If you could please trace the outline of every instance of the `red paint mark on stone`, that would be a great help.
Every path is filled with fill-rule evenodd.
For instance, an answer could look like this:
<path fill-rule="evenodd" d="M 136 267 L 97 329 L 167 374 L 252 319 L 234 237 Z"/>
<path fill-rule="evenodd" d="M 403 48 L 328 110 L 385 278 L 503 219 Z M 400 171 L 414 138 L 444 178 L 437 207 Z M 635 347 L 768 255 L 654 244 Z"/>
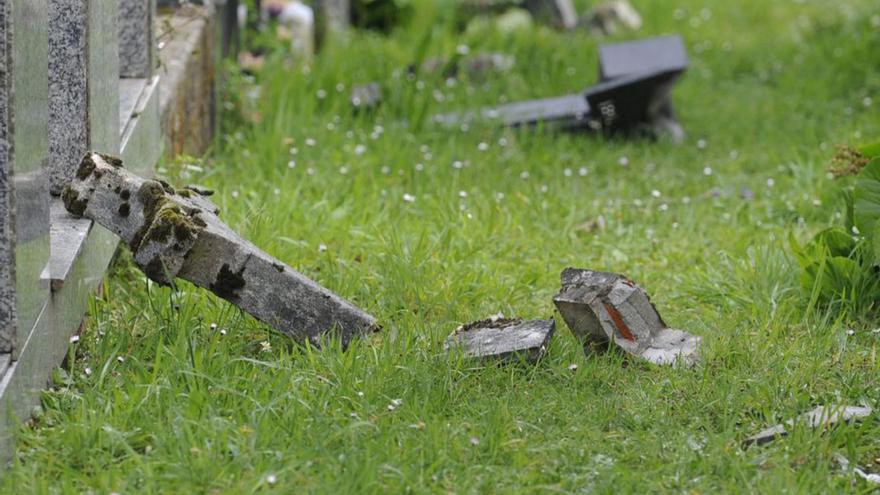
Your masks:
<path fill-rule="evenodd" d="M 610 315 L 618 330 L 624 338 L 632 342 L 637 341 L 624 321 L 622 315 L 611 305 L 605 302 L 604 306 L 606 310 Z"/>

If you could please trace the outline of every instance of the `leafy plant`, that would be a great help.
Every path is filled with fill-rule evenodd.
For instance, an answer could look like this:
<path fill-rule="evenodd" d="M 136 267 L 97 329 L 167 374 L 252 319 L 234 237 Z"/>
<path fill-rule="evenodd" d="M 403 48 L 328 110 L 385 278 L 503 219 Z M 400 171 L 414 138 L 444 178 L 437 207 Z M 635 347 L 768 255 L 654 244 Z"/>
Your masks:
<path fill-rule="evenodd" d="M 835 169 L 835 175 L 856 175 L 852 193 L 845 192 L 844 197 L 847 208 L 847 229 L 840 227 L 830 227 L 820 232 L 802 248 L 793 237 L 791 241 L 792 248 L 802 268 L 801 285 L 811 296 L 812 301 L 821 303 L 848 302 L 861 306 L 871 307 L 880 297 L 880 278 L 878 274 L 880 262 L 880 182 L 880 141 L 856 149 L 843 147 L 834 160 L 838 163 L 844 163 L 846 167 Z"/>

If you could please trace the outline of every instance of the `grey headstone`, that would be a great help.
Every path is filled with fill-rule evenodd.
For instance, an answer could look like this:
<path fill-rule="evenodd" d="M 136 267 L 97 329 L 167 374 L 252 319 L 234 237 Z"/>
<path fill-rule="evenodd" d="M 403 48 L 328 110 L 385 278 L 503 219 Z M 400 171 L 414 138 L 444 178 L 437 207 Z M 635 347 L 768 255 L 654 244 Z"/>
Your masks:
<path fill-rule="evenodd" d="M 50 27 L 49 38 L 50 154 L 51 158 L 50 185 L 53 194 L 58 194 L 73 176 L 86 149 L 117 154 L 119 145 L 119 128 L 118 124 L 119 104 L 118 82 L 119 74 L 117 9 L 119 0 L 49 0 Z"/>
<path fill-rule="evenodd" d="M 589 352 L 591 344 L 611 341 L 629 353 L 657 364 L 674 364 L 678 362 L 688 366 L 695 364 L 699 357 L 698 353 L 701 339 L 686 332 L 668 328 L 644 291 L 631 281 L 619 274 L 568 268 L 561 275 L 562 288 L 554 298 L 554 303 L 573 334 L 584 343 L 585 352 Z"/>
<path fill-rule="evenodd" d="M 179 277 L 211 291 L 280 331 L 298 340 L 317 342 L 328 332 L 334 332 L 346 346 L 352 338 L 378 330 L 375 318 L 262 251 L 227 227 L 217 216 L 218 209 L 197 191 L 191 189 L 175 190 L 163 182 L 143 179 L 123 169 L 121 160 L 90 153 L 84 158 L 75 178 L 61 196 L 69 212 L 90 218 L 122 238 L 131 248 L 135 261 L 153 281 L 166 284 Z"/>
<path fill-rule="evenodd" d="M 347 30 L 350 24 L 351 16 L 350 4 L 349 0 L 316 0 L 314 5 L 317 19 L 322 23 L 320 29 L 324 35 L 334 32 L 341 32 Z"/>
<path fill-rule="evenodd" d="M 154 52 L 154 38 L 153 34 L 154 18 L 156 7 L 153 0 L 119 0 L 119 65 L 120 77 L 127 78 L 147 78 L 151 76 L 155 65 Z"/>
<path fill-rule="evenodd" d="M 47 114 L 47 13 L 45 0 L 5 0 L 0 3 L 0 20 L 2 56 L 0 74 L 0 353 L 16 352 L 34 325 L 48 301 L 48 288 L 41 280 L 41 274 L 48 264 L 49 248 L 49 201 L 44 167 L 48 157 Z"/>
<path fill-rule="evenodd" d="M 487 319 L 473 322 L 458 328 L 447 338 L 445 345 L 446 350 L 461 347 L 466 357 L 479 358 L 486 358 L 515 359 L 522 357 L 531 362 L 537 361 L 545 354 L 547 346 L 555 330 L 555 319 L 524 321 L 520 319 L 511 319 L 500 317 L 494 317 Z"/>
<path fill-rule="evenodd" d="M 578 20 L 577 14 L 572 0 L 526 0 L 524 6 L 536 19 L 543 20 L 548 23 L 559 29 L 569 30 L 577 26 Z"/>

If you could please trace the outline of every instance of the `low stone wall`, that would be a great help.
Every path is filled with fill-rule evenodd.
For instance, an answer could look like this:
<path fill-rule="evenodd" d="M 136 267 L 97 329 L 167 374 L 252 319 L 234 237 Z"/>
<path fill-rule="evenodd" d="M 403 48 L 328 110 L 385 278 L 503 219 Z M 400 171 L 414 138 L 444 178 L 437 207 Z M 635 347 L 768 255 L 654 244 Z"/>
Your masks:
<path fill-rule="evenodd" d="M 57 195 L 76 170 L 87 148 L 122 156 L 127 168 L 142 175 L 150 175 L 163 152 L 169 155 L 203 153 L 210 144 L 215 126 L 216 91 L 219 58 L 234 36 L 236 0 L 207 2 L 204 6 L 188 5 L 157 15 L 155 0 L 0 0 L 0 456 L 7 458 L 12 454 L 13 432 L 39 405 L 40 391 L 48 385 L 52 369 L 62 363 L 72 336 L 81 328 L 90 295 L 101 286 L 105 271 L 118 245 L 117 237 L 91 221 L 69 215 Z"/>

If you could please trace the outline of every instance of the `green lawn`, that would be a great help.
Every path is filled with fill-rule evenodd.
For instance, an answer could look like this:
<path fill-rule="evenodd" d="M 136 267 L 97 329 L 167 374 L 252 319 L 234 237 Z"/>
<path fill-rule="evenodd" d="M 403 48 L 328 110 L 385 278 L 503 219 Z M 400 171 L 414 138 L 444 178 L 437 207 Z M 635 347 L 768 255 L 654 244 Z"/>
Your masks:
<path fill-rule="evenodd" d="M 2 482 L 4 492 L 175 493 L 436 493 L 867 492 L 872 486 L 836 468 L 834 453 L 878 471 L 880 421 L 876 418 L 823 433 L 803 429 L 764 447 L 740 449 L 743 437 L 822 403 L 879 405 L 877 348 L 880 338 L 872 312 L 810 307 L 789 248 L 790 235 L 801 241 L 832 223 L 842 223 L 839 187 L 825 173 L 837 144 L 857 143 L 880 134 L 880 8 L 875 0 L 706 1 L 634 1 L 646 21 L 638 36 L 678 32 L 686 39 L 693 66 L 674 91 L 676 109 L 689 137 L 684 143 L 614 140 L 474 126 L 465 132 L 440 130 L 424 120 L 433 113 L 577 91 L 596 81 L 596 40 L 586 32 L 562 33 L 543 28 L 508 36 L 493 32 L 453 33 L 449 4 L 421 5 L 414 23 L 388 37 L 363 33 L 330 44 L 307 71 L 275 54 L 255 80 L 234 77 L 221 137 L 208 159 L 170 161 L 159 172 L 175 184 L 198 183 L 211 187 L 228 223 L 267 251 L 379 317 L 385 331 L 348 348 L 303 349 L 205 291 L 183 283 L 174 291 L 148 282 L 123 253 L 115 264 L 103 295 L 93 299 L 89 323 L 37 418 L 20 431 L 17 456 Z M 566 265 L 625 273 L 646 288 L 669 324 L 704 336 L 703 363 L 692 371 L 644 364 L 615 350 L 587 358 L 561 319 L 545 360 L 537 364 L 486 365 L 445 355 L 441 342 L 458 324 L 499 312 L 529 318 L 554 316 L 552 300 Z M 518 64 L 507 74 L 449 84 L 437 75 L 410 82 L 400 70 L 420 56 L 452 55 L 459 46 L 515 54 Z M 352 115 L 347 98 L 351 85 L 375 80 L 385 85 L 386 103 L 376 115 Z M 587 228 L 601 215 L 605 229 Z"/>

